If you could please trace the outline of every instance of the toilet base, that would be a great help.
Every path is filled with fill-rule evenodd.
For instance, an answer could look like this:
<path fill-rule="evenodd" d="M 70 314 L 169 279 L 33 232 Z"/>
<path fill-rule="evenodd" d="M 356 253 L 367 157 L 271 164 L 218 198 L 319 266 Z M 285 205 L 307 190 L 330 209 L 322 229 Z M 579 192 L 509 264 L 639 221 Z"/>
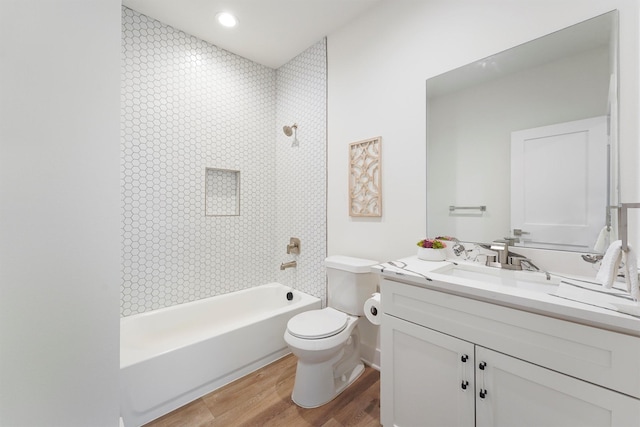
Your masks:
<path fill-rule="evenodd" d="M 316 358 L 302 357 L 299 353 L 294 387 L 292 395 L 292 401 L 302 408 L 313 408 L 321 406 L 332 400 L 357 379 L 364 372 L 364 365 L 360 358 L 360 337 L 357 323 L 355 323 L 349 337 L 334 356 L 319 363 Z"/>
<path fill-rule="evenodd" d="M 294 403 L 303 408 L 315 408 L 323 405 L 329 402 L 335 398 L 358 378 L 364 371 L 364 365 L 362 361 L 358 361 L 355 367 L 337 378 L 334 378 L 331 372 L 321 377 L 318 374 L 317 365 L 313 365 L 313 372 L 307 369 L 311 367 L 300 366 L 299 360 L 296 375 L 294 389 L 291 397 Z"/>

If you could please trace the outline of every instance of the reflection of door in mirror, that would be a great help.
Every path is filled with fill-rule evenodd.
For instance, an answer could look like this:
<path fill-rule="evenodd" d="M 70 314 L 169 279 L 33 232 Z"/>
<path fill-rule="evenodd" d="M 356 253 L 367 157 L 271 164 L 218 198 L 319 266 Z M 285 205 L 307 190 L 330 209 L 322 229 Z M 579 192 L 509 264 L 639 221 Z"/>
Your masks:
<path fill-rule="evenodd" d="M 541 248 L 588 251 L 593 247 L 600 231 L 606 224 L 607 131 L 606 116 L 598 117 L 513 132 L 511 139 L 511 229 L 523 230 L 518 246 L 532 246 Z"/>

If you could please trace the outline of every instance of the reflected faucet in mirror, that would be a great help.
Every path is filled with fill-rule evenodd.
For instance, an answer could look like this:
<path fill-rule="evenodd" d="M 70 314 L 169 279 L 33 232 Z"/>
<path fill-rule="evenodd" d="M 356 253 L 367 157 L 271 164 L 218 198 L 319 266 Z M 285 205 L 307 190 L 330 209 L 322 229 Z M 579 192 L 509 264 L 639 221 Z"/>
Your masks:
<path fill-rule="evenodd" d="M 465 260 L 469 258 L 469 256 L 465 247 L 460 241 L 456 239 L 452 249 L 455 255 L 455 256 L 459 256 L 464 253 Z"/>

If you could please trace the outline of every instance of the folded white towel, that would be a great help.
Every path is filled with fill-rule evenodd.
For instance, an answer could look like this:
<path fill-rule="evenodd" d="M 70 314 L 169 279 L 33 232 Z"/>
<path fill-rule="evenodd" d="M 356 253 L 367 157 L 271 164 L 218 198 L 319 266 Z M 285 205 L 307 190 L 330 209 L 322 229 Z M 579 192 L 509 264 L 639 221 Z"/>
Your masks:
<path fill-rule="evenodd" d="M 596 241 L 593 248 L 595 252 L 604 252 L 609 239 L 610 229 L 610 227 L 605 226 L 600 231 Z"/>
<path fill-rule="evenodd" d="M 637 256 L 634 250 L 628 245 L 628 249 L 625 253 L 623 250 L 624 272 L 625 278 L 625 282 L 627 286 L 627 290 L 636 301 L 640 303 L 640 290 L 638 280 Z"/>
<path fill-rule="evenodd" d="M 596 281 L 602 284 L 605 288 L 610 289 L 615 281 L 622 256 L 622 242 L 619 239 L 610 245 L 605 254 L 602 260 L 600 268 L 596 276 Z"/>

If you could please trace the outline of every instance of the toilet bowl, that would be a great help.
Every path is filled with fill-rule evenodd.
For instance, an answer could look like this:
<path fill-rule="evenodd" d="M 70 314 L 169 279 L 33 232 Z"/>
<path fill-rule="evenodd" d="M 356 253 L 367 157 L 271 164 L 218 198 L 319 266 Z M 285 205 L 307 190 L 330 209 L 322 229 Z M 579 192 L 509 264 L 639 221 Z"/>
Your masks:
<path fill-rule="evenodd" d="M 330 307 L 320 310 L 314 310 L 303 313 L 292 318 L 288 325 L 284 338 L 292 352 L 298 359 L 294 389 L 292 395 L 292 400 L 299 406 L 306 408 L 318 407 L 330 401 L 341 392 L 364 372 L 364 366 L 360 359 L 359 345 L 360 339 L 357 325 L 359 318 L 355 316 L 349 316 Z"/>
<path fill-rule="evenodd" d="M 338 395 L 359 377 L 364 370 L 364 365 L 360 358 L 360 338 L 358 324 L 363 313 L 364 300 L 375 291 L 377 283 L 369 268 L 377 262 L 348 257 L 334 256 L 326 259 L 328 282 L 328 307 L 320 310 L 313 310 L 298 314 L 289 320 L 284 336 L 285 341 L 298 360 L 292 399 L 299 407 L 314 408 L 329 402 Z"/>

